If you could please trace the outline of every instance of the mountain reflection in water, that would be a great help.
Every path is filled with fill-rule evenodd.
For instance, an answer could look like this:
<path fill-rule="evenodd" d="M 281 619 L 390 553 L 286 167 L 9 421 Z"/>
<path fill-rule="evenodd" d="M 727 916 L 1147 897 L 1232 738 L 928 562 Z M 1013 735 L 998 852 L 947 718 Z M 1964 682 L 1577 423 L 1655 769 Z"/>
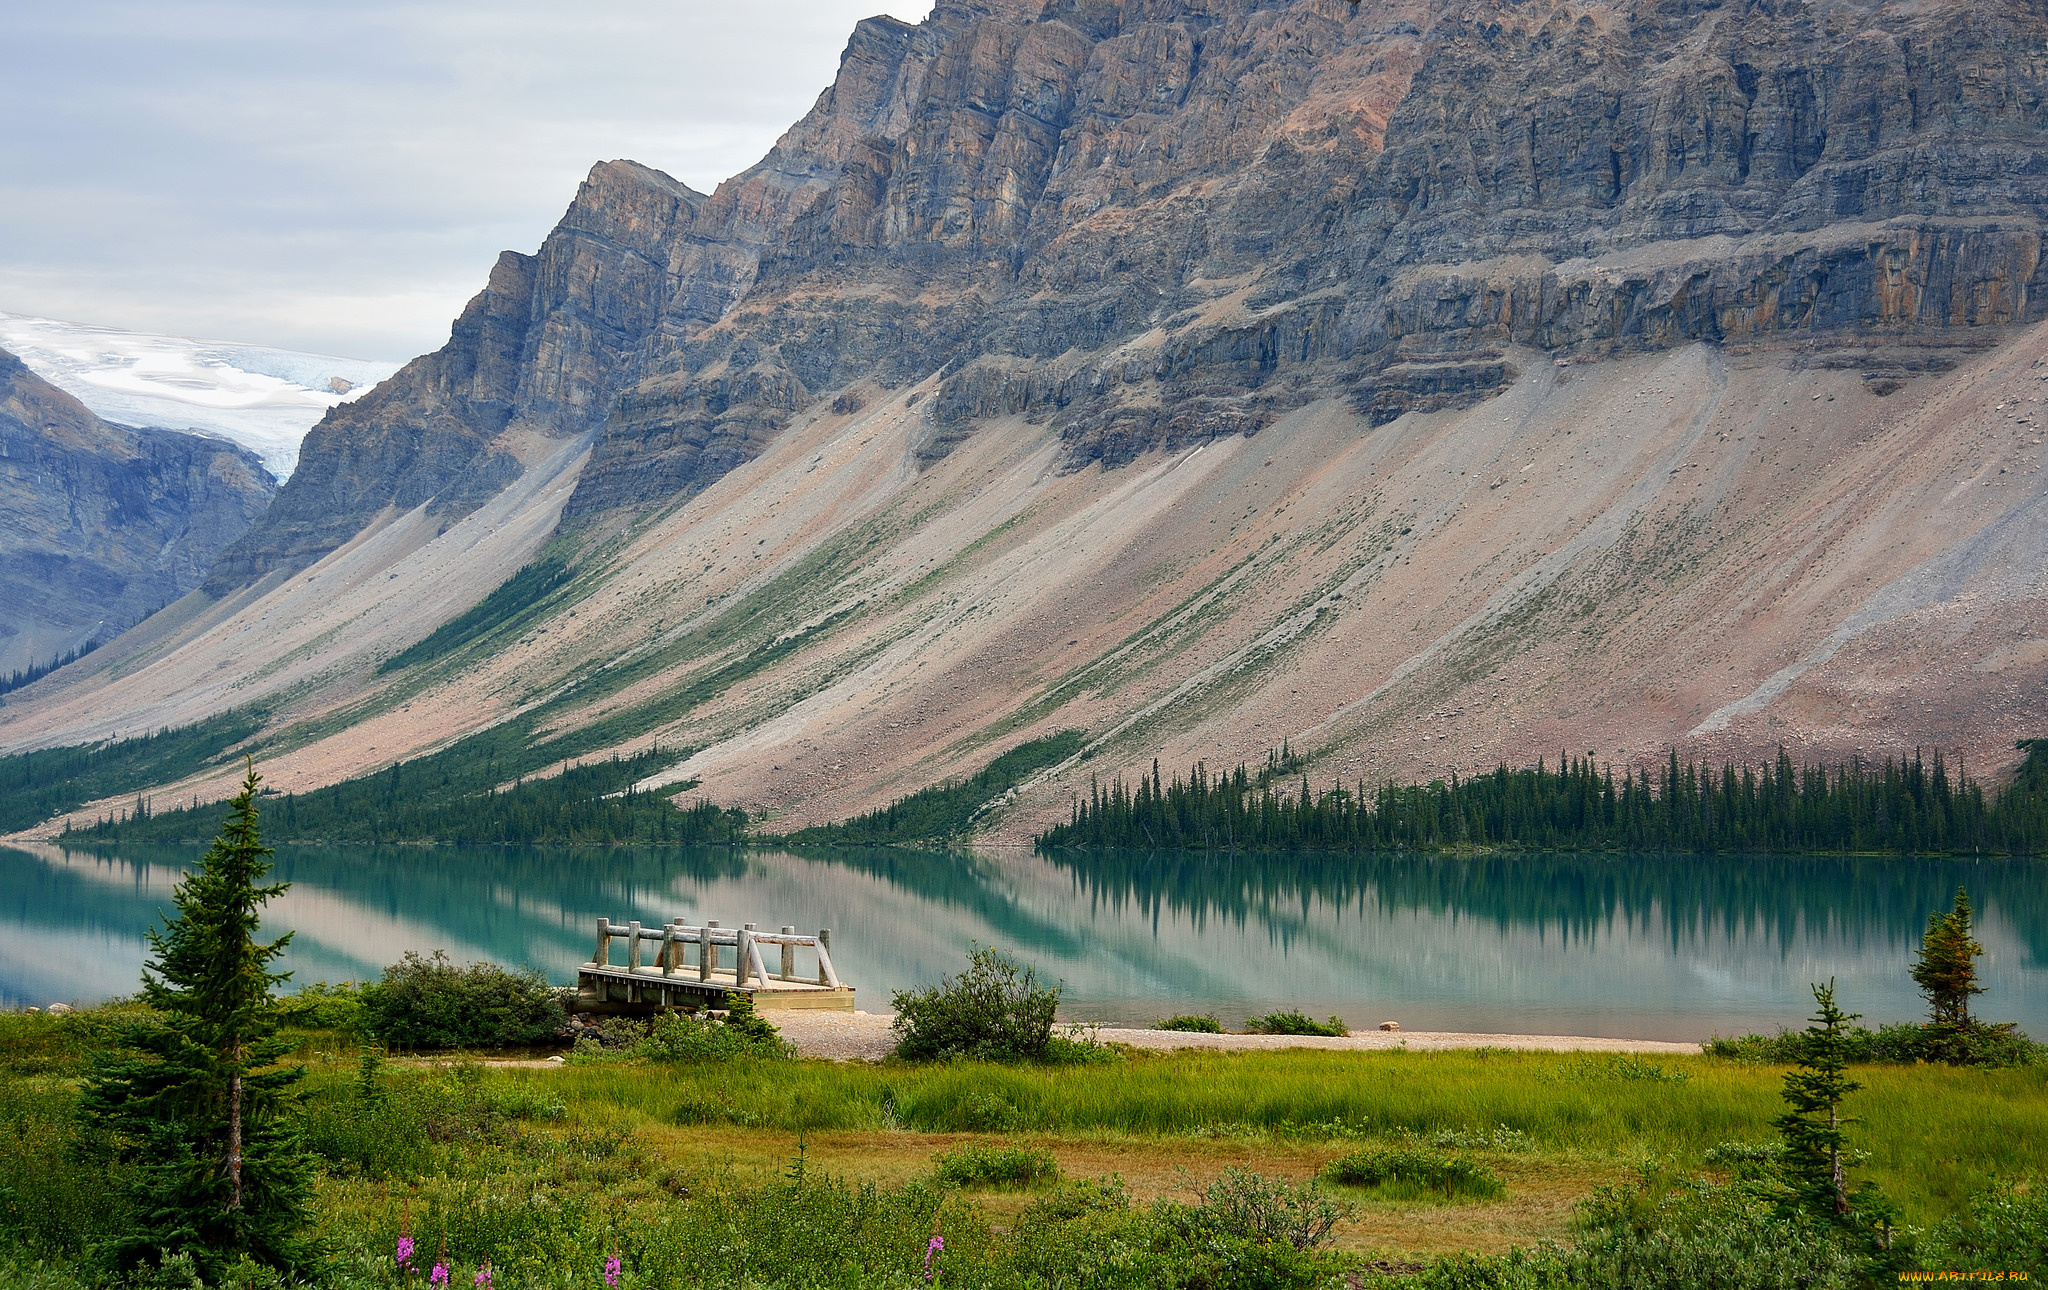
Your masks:
<path fill-rule="evenodd" d="M 2022 861 L 1755 857 L 1106 854 L 1082 856 L 870 850 L 599 849 L 286 847 L 277 856 L 277 876 L 294 884 L 268 911 L 268 931 L 294 930 L 289 962 L 299 981 L 364 979 L 412 948 L 538 967 L 563 982 L 591 952 L 596 917 L 657 923 L 676 917 L 834 929 L 834 959 L 868 1011 L 887 1011 L 889 992 L 955 971 L 972 943 L 1000 945 L 1066 985 L 1067 1017 L 1141 1025 L 1169 1012 L 1213 1011 L 1229 1025 L 1277 1007 L 1340 1015 L 1359 1028 L 1397 1019 L 1405 1029 L 1684 1038 L 1800 1025 L 1810 1008 L 1807 982 L 1835 977 L 1842 1000 L 1870 1022 L 1916 1018 L 1922 1006 L 1905 973 L 1927 915 L 1967 885 L 1980 914 L 1987 1015 L 2048 1036 L 2048 868 Z M 96 854 L 42 847 L 0 851 L 0 1002 L 10 1006 L 132 993 L 146 950 L 143 934 L 169 908 L 171 888 L 196 851 Z"/>

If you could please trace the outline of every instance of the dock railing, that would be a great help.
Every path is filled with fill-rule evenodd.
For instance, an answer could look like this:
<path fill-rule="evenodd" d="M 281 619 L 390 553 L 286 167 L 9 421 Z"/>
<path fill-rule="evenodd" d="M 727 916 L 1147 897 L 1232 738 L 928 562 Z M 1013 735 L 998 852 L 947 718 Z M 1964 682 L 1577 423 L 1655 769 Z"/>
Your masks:
<path fill-rule="evenodd" d="M 759 931 L 753 922 L 729 929 L 713 919 L 693 926 L 681 918 L 656 926 L 598 918 L 597 941 L 591 960 L 579 971 L 579 987 L 585 998 L 599 1005 L 700 1006 L 734 990 L 753 996 L 756 1006 L 851 1008 L 853 991 L 840 980 L 832 963 L 830 928 L 808 936 L 787 925 L 774 932 Z M 623 964 L 612 961 L 616 941 L 624 941 Z M 810 960 L 811 972 L 799 972 L 799 950 Z M 643 965 L 646 949 L 652 946 L 652 961 Z M 771 953 L 777 961 L 772 972 L 767 961 Z"/>

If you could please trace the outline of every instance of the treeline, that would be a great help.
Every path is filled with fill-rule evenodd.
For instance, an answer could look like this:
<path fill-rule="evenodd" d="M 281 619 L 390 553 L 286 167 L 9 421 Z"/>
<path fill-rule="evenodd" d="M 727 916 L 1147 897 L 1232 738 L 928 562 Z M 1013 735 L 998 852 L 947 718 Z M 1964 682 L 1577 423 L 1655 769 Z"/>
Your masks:
<path fill-rule="evenodd" d="M 15 670 L 0 677 L 0 695 L 26 686 L 82 658 L 98 648 L 98 642 L 90 642 L 55 657 L 43 664 L 32 664 L 28 668 Z"/>
<path fill-rule="evenodd" d="M 397 764 L 377 774 L 306 793 L 267 796 L 264 812 L 266 832 L 272 839 L 295 842 L 574 845 L 677 845 L 744 841 L 748 820 L 746 812 L 702 802 L 680 810 L 670 798 L 694 785 L 676 785 L 650 792 L 636 790 L 634 784 L 679 760 L 679 750 L 655 748 L 633 756 L 575 765 L 557 775 L 499 787 L 488 763 L 476 769 L 436 758 Z M 217 806 L 192 806 L 159 812 L 146 797 L 129 813 L 65 835 L 75 841 L 173 843 L 202 842 L 217 825 Z"/>
<path fill-rule="evenodd" d="M 1033 771 L 1064 760 L 1079 750 L 1085 736 L 1083 731 L 1069 730 L 1021 743 L 992 760 L 985 768 L 964 780 L 946 782 L 908 795 L 878 810 L 836 824 L 810 827 L 788 836 L 786 842 L 815 845 L 875 845 L 946 840 L 966 835 L 982 809 L 1008 792 Z"/>
<path fill-rule="evenodd" d="M 226 749 L 260 732 L 267 714 L 253 707 L 225 712 L 188 726 L 106 744 L 52 748 L 0 758 L 0 833 L 25 829 L 89 802 L 132 791 L 139 784 L 176 780 L 198 768 L 221 763 Z M 195 836 L 211 836 L 216 820 L 192 825 Z"/>
<path fill-rule="evenodd" d="M 1558 764 L 1417 785 L 1313 789 L 1305 775 L 1293 789 L 1269 769 L 1253 776 L 1243 767 L 1213 779 L 1200 764 L 1186 777 L 1162 783 L 1158 765 L 1132 789 L 1119 780 L 1075 803 L 1069 820 L 1038 837 L 1040 847 L 1098 849 L 1337 850 L 1492 848 L 1717 852 L 1757 851 L 2036 854 L 2048 849 L 2048 739 L 2023 742 L 2028 755 L 2014 783 L 1992 803 L 1977 782 L 1950 773 L 1941 755 L 1836 767 L 1796 766 L 1786 752 L 1762 767 L 1680 764 L 1674 751 L 1657 773 L 1596 767 L 1592 760 L 1561 757 Z"/>

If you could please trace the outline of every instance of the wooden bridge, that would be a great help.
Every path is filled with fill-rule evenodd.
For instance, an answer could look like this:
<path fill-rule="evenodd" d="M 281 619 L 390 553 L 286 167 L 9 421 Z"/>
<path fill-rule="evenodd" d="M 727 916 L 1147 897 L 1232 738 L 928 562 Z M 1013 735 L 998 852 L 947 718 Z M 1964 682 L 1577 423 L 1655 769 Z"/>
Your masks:
<path fill-rule="evenodd" d="M 830 957 L 830 928 L 805 936 L 786 926 L 773 933 L 758 931 L 753 923 L 727 929 L 715 920 L 693 927 L 680 919 L 654 928 L 635 922 L 617 924 L 600 917 L 594 957 L 578 969 L 580 1005 L 596 1012 L 645 1012 L 671 1007 L 720 1007 L 732 991 L 750 995 L 757 1010 L 786 1009 L 853 1010 L 855 991 L 838 979 Z M 798 950 L 808 951 L 812 972 L 799 973 Z M 614 941 L 624 940 L 624 963 L 612 962 Z M 654 946 L 651 962 L 643 965 L 643 947 Z M 777 959 L 775 973 L 768 970 L 770 955 Z"/>

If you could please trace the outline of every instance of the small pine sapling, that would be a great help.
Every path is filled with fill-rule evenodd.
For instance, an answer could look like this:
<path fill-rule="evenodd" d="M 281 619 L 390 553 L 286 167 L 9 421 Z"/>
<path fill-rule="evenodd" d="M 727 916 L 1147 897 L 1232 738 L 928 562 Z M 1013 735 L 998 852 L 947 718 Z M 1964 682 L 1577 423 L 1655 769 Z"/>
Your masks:
<path fill-rule="evenodd" d="M 279 1035 L 280 1011 L 273 989 L 290 975 L 270 970 L 291 936 L 265 943 L 256 939 L 261 905 L 285 891 L 286 884 L 261 885 L 272 867 L 258 833 L 256 802 L 260 779 L 251 764 L 226 822 L 196 871 L 181 879 L 173 894 L 177 914 L 148 938 L 153 957 L 144 969 L 143 997 L 157 1016 L 123 1031 L 121 1048 L 98 1057 L 84 1084 L 79 1112 L 96 1130 L 113 1134 L 121 1153 L 136 1162 L 132 1220 L 108 1252 L 123 1267 L 186 1253 L 210 1280 L 242 1257 L 288 1272 L 304 1266 L 313 1175 L 299 1138 L 294 1094 L 304 1068 L 279 1064 L 295 1046 Z"/>
<path fill-rule="evenodd" d="M 1862 1087 L 1846 1075 L 1848 1052 L 1847 1026 L 1858 1014 L 1844 1014 L 1835 1002 L 1833 980 L 1811 988 L 1819 1009 L 1803 1037 L 1797 1067 L 1785 1075 L 1782 1096 L 1788 1108 L 1774 1123 L 1785 1143 L 1778 1167 L 1785 1189 L 1781 1204 L 1790 1213 L 1837 1223 L 1845 1221 L 1850 1211 L 1847 1172 L 1846 1125 L 1853 1122 L 1842 1115 L 1841 1107 L 1848 1095 Z"/>
<path fill-rule="evenodd" d="M 1959 888 L 1951 911 L 1932 913 L 1910 976 L 1929 1002 L 1928 1048 L 1931 1058 L 1961 1065 L 1971 1061 L 1979 1026 L 1970 1015 L 1970 999 L 1986 991 L 1976 980 L 1976 961 L 1984 949 L 1973 937 L 1973 912 L 1964 889 Z"/>

